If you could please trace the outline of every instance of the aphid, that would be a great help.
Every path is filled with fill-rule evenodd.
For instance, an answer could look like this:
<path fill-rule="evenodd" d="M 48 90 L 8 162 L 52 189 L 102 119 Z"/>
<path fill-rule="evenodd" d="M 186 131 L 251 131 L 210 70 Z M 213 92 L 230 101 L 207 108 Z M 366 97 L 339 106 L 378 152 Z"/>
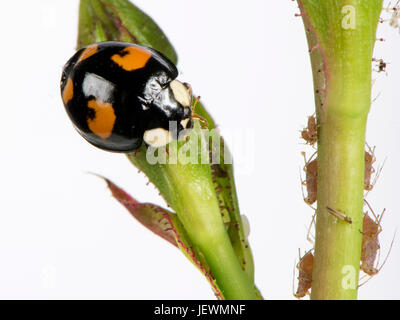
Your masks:
<path fill-rule="evenodd" d="M 372 176 L 375 172 L 373 165 L 376 161 L 375 152 L 375 147 L 373 148 L 367 145 L 368 147 L 368 151 L 365 151 L 365 169 L 364 184 L 364 188 L 367 192 L 366 194 L 373 189 L 373 188 L 376 183 L 383 168 L 383 165 L 379 168 L 378 169 L 377 173 L 376 173 L 372 182 L 371 181 Z"/>
<path fill-rule="evenodd" d="M 400 32 L 400 10 L 396 9 L 398 10 L 393 11 L 392 15 L 389 21 L 389 25 L 394 28 L 399 30 Z"/>
<path fill-rule="evenodd" d="M 315 159 L 311 160 L 316 153 L 311 156 L 309 160 L 306 159 L 305 152 L 301 152 L 304 158 L 305 164 L 303 169 L 306 174 L 306 180 L 302 181 L 302 185 L 305 185 L 307 190 L 307 197 L 303 196 L 304 201 L 309 205 L 311 205 L 316 202 L 317 198 L 317 187 L 318 169 L 318 165 L 317 156 Z M 375 170 L 373 166 L 376 160 L 374 152 L 376 147 L 372 148 L 368 146 L 369 151 L 365 151 L 365 161 L 364 184 L 364 189 L 367 191 L 371 191 L 379 176 L 381 168 L 375 176 L 373 181 L 371 184 L 371 179 L 373 174 Z"/>
<path fill-rule="evenodd" d="M 327 206 L 326 208 L 328 212 L 337 218 L 350 224 L 352 224 L 352 220 L 345 214 L 344 213 Z"/>
<path fill-rule="evenodd" d="M 316 202 L 317 198 L 317 175 L 318 165 L 317 158 L 311 161 L 311 160 L 315 154 L 315 153 L 312 155 L 308 161 L 306 160 L 304 151 L 302 154 L 305 160 L 305 165 L 303 169 L 305 171 L 306 175 L 306 180 L 301 183 L 306 186 L 307 192 L 307 198 L 303 197 L 305 202 L 309 205 L 311 205 Z"/>
<path fill-rule="evenodd" d="M 317 142 L 317 128 L 316 119 L 314 115 L 313 116 L 309 116 L 308 119 L 307 127 L 302 130 L 301 132 L 301 136 L 306 142 L 306 144 L 308 144 L 312 146 Z"/>
<path fill-rule="evenodd" d="M 365 151 L 365 166 L 364 185 L 364 189 L 368 191 L 370 191 L 371 190 L 373 186 L 371 184 L 371 177 L 372 175 L 375 171 L 373 167 L 373 164 L 376 160 L 374 154 L 374 152 L 371 152 Z"/>
<path fill-rule="evenodd" d="M 382 60 L 384 59 L 380 59 L 379 62 L 378 68 L 378 72 L 384 72 L 386 71 L 387 63 Z"/>
<path fill-rule="evenodd" d="M 385 10 L 388 11 L 392 11 L 391 17 L 390 17 L 389 21 L 389 25 L 394 28 L 399 30 L 400 33 L 400 1 L 396 1 L 398 2 L 392 8 L 390 4 L 389 3 L 389 8 Z"/>
<path fill-rule="evenodd" d="M 377 62 L 377 68 L 379 69 L 375 70 L 375 71 L 379 73 L 382 72 L 386 72 L 387 63 L 382 59 L 377 59 L 373 58 L 372 61 Z"/>
<path fill-rule="evenodd" d="M 363 221 L 363 230 L 376 230 L 372 234 L 374 236 L 366 236 L 366 231 L 363 231 L 362 251 L 361 262 L 361 270 L 367 274 L 371 276 L 375 275 L 377 273 L 377 269 L 374 266 L 377 253 L 380 248 L 378 237 L 380 226 L 373 220 L 369 217 L 368 213 L 365 213 Z"/>
<path fill-rule="evenodd" d="M 366 281 L 359 285 L 360 287 L 366 283 L 382 269 L 386 262 L 390 254 L 392 247 L 393 247 L 394 237 L 391 243 L 390 247 L 386 256 L 382 264 L 379 267 L 379 262 L 380 244 L 378 238 L 378 236 L 382 230 L 381 223 L 385 211 L 384 209 L 380 216 L 376 216 L 372 208 L 364 198 L 364 201 L 369 208 L 375 220 L 368 216 L 368 212 L 364 214 L 363 227 L 362 247 L 361 264 L 360 269 L 365 273 L 370 276 Z M 375 263 L 376 258 L 378 255 L 378 261 Z"/>
<path fill-rule="evenodd" d="M 375 263 L 376 258 L 380 245 L 379 241 L 378 236 L 382 230 L 380 223 L 385 211 L 384 209 L 382 213 L 379 217 L 376 216 L 368 202 L 364 200 L 368 206 L 371 212 L 374 217 L 374 220 L 369 216 L 367 211 L 364 215 L 363 222 L 362 242 L 361 265 L 360 269 L 365 273 L 371 276 L 376 275 L 380 269 L 376 268 Z"/>
<path fill-rule="evenodd" d="M 298 280 L 298 287 L 296 293 L 293 295 L 297 298 L 301 298 L 308 294 L 309 294 L 309 289 L 311 289 L 312 281 L 313 266 L 313 262 L 314 258 L 312 253 L 310 249 L 303 257 L 302 257 L 296 266 L 296 267 L 299 271 Z"/>

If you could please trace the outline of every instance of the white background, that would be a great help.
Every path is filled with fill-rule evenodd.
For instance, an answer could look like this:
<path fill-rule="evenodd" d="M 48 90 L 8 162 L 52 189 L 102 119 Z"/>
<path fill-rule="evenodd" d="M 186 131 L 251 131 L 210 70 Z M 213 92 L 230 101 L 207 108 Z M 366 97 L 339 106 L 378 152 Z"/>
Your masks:
<path fill-rule="evenodd" d="M 157 192 L 123 155 L 103 152 L 91 146 L 76 133 L 66 115 L 59 95 L 59 81 L 63 65 L 74 52 L 77 33 L 78 1 L 26 1 L 10 1 L 1 11 L 0 28 L 2 35 L 0 67 L 1 108 L 0 145 L 0 298 L 31 298 L 214 299 L 208 283 L 177 249 L 157 237 L 136 222 L 112 197 L 102 181 L 86 172 L 96 172 L 110 178 L 139 200 L 165 205 Z M 135 0 L 136 4 L 153 17 L 165 31 L 179 54 L 180 79 L 189 82 L 215 118 L 221 130 L 242 132 L 233 143 L 237 185 L 242 214 L 247 216 L 251 225 L 250 241 L 255 259 L 257 284 L 266 299 L 292 299 L 293 269 L 299 248 L 303 251 L 312 248 L 305 238 L 312 211 L 302 200 L 298 168 L 304 166 L 300 151 L 313 152 L 299 140 L 300 131 L 313 111 L 313 92 L 308 50 L 301 19 L 293 16 L 299 11 L 293 1 L 233 1 Z M 378 36 L 386 38 L 386 42 L 378 42 L 375 56 L 388 62 L 388 75 L 373 73 L 377 80 L 372 94 L 380 96 L 372 106 L 368 124 L 367 141 L 376 147 L 377 164 L 387 159 L 381 177 L 368 198 L 377 213 L 386 208 L 380 240 L 384 257 L 400 221 L 399 183 L 400 91 L 400 33 L 384 24 L 379 26 Z M 358 291 L 361 299 L 400 299 L 400 254 L 398 237 L 387 263 L 380 273 Z M 255 137 L 246 143 L 245 134 Z"/>

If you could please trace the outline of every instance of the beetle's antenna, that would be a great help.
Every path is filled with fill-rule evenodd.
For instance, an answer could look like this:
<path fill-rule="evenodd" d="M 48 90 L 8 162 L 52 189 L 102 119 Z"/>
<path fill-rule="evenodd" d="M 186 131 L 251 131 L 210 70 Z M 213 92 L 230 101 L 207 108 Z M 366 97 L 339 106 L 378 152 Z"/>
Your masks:
<path fill-rule="evenodd" d="M 205 124 L 206 128 L 208 128 L 208 124 L 207 120 L 203 117 L 197 114 L 195 114 L 195 109 L 200 99 L 200 95 L 199 97 L 198 95 L 193 104 L 192 111 L 192 118 L 196 119 Z"/>
<path fill-rule="evenodd" d="M 200 95 L 199 97 L 198 95 L 193 104 L 192 111 L 193 112 L 194 112 L 197 105 L 200 99 Z"/>

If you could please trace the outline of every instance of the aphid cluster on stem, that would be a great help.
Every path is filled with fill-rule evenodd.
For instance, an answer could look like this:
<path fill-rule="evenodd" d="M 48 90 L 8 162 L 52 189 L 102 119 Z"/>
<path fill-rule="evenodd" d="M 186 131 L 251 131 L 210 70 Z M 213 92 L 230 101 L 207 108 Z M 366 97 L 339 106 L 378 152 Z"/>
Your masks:
<path fill-rule="evenodd" d="M 376 258 L 380 248 L 378 236 L 382 229 L 380 224 L 383 213 L 380 217 L 376 217 L 370 206 L 369 208 L 375 219 L 373 219 L 365 212 L 363 222 L 362 253 L 360 261 L 360 268 L 363 272 L 371 277 L 377 274 L 382 267 L 384 263 L 379 267 Z M 312 228 L 315 222 L 316 209 L 312 206 L 317 200 L 317 196 L 318 186 L 317 182 L 318 178 L 318 163 L 317 152 L 315 151 L 308 159 L 305 152 L 301 152 L 305 163 L 302 170 L 305 172 L 305 179 L 301 178 L 302 186 L 306 186 L 307 195 L 305 196 L 303 191 L 303 198 L 306 204 L 310 206 L 314 211 L 310 225 L 307 232 L 307 240 L 313 244 L 312 235 Z M 308 294 L 312 284 L 313 256 L 311 249 L 302 257 L 296 266 L 299 274 L 298 279 L 298 287 L 294 297 L 301 298 Z M 365 197 L 372 190 L 382 169 L 380 168 L 377 173 L 373 165 L 376 161 L 375 152 L 375 147 L 371 148 L 367 143 L 365 153 L 365 164 L 364 183 Z M 314 148 L 317 141 L 317 126 L 315 116 L 308 116 L 307 126 L 301 132 L 301 137 L 307 144 Z M 325 211 L 337 219 L 351 225 L 352 221 L 347 215 L 336 208 L 327 207 Z M 381 65 L 383 61 L 379 61 Z"/>
<path fill-rule="evenodd" d="M 318 160 L 315 151 L 311 157 L 307 160 L 305 152 L 301 152 L 305 163 L 303 170 L 305 172 L 306 176 L 305 180 L 302 180 L 302 185 L 306 185 L 307 196 L 303 196 L 304 201 L 310 206 L 317 201 L 317 189 L 318 167 Z M 368 192 L 372 190 L 379 176 L 381 169 L 379 169 L 377 173 L 373 165 L 376 161 L 375 152 L 375 147 L 373 148 L 367 145 L 367 150 L 365 150 L 365 163 L 364 186 L 364 190 Z M 374 173 L 376 173 L 374 178 L 372 179 Z"/>

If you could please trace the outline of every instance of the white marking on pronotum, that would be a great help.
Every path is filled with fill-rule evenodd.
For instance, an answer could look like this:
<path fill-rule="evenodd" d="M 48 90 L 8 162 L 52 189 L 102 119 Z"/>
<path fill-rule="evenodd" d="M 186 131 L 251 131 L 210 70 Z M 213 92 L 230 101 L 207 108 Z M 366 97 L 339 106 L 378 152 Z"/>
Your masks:
<path fill-rule="evenodd" d="M 164 146 L 169 143 L 173 140 L 173 137 L 170 131 L 167 130 L 162 128 L 156 128 L 154 129 L 148 130 L 144 132 L 144 134 L 143 138 L 146 143 L 155 148 L 161 147 Z"/>
<path fill-rule="evenodd" d="M 189 118 L 188 118 L 181 120 L 180 123 L 185 130 L 189 121 Z"/>
<path fill-rule="evenodd" d="M 191 100 L 190 91 L 184 84 L 177 80 L 173 80 L 170 84 L 171 89 L 175 98 L 181 105 L 185 107 L 189 107 L 191 103 Z"/>
<path fill-rule="evenodd" d="M 86 73 L 82 86 L 83 91 L 86 97 L 94 96 L 98 100 L 104 102 L 112 102 L 112 97 L 114 89 L 114 84 L 107 80 L 102 77 L 92 73 Z"/>

